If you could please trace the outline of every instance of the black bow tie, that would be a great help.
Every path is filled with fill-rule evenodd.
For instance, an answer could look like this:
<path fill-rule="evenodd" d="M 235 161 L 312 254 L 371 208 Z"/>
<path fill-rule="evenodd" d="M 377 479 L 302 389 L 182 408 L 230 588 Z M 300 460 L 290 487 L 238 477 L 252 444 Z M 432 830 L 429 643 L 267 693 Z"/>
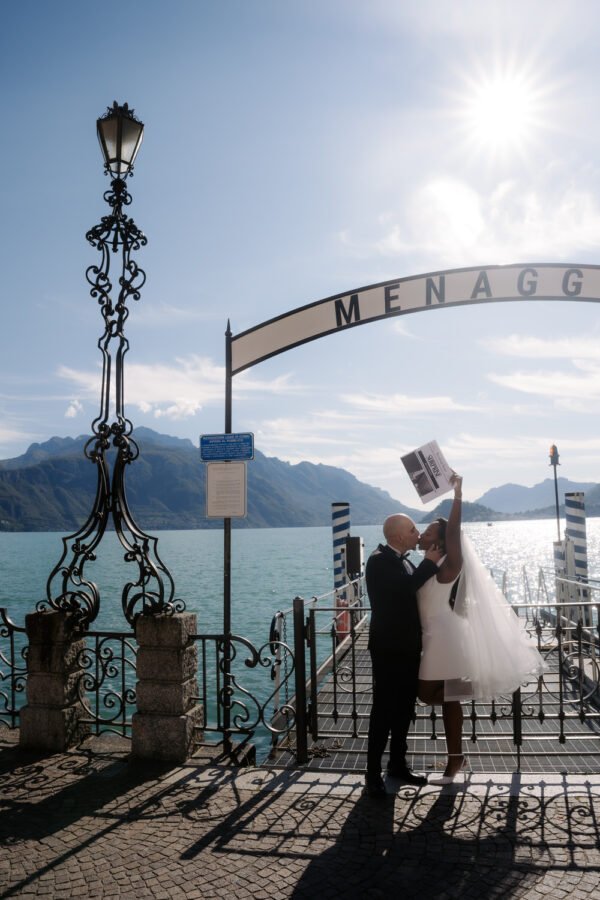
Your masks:
<path fill-rule="evenodd" d="M 403 560 L 407 560 L 409 557 L 409 552 L 405 552 L 400 555 L 400 558 Z"/>

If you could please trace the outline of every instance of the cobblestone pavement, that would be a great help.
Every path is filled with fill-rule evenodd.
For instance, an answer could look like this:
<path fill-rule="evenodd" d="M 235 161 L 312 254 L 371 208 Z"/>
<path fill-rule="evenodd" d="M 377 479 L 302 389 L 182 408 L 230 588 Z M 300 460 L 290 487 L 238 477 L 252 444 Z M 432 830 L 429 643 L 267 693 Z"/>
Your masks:
<path fill-rule="evenodd" d="M 176 768 L 145 768 L 116 753 L 94 754 L 79 751 L 47 757 L 25 756 L 10 748 L 0 749 L 0 887 L 3 897 L 85 898 L 90 897 L 169 898 L 407 898 L 590 898 L 597 895 L 600 876 L 600 776 L 493 776 L 473 776 L 466 785 L 417 789 L 388 784 L 389 798 L 380 802 L 364 797 L 360 776 L 329 772 L 262 769 L 231 770 L 219 765 L 193 762 Z"/>

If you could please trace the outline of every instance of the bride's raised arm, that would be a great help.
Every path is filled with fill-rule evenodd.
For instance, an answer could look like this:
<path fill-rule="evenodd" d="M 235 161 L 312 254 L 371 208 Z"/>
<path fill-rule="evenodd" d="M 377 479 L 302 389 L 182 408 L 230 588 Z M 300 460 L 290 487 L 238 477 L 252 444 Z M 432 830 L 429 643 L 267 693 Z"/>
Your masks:
<path fill-rule="evenodd" d="M 462 569 L 462 562 L 461 539 L 460 534 L 461 528 L 462 498 L 462 476 L 454 474 L 452 478 L 452 482 L 454 487 L 454 499 L 450 512 L 446 529 L 445 541 L 446 557 L 444 561 L 444 566 L 447 576 L 456 577 Z"/>

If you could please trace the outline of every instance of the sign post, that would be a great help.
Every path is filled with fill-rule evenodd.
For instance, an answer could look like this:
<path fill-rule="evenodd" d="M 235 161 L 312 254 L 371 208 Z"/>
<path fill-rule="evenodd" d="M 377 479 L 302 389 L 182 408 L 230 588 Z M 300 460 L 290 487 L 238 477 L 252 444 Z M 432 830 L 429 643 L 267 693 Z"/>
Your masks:
<path fill-rule="evenodd" d="M 200 453 L 202 461 L 207 463 L 206 496 L 206 514 L 208 518 L 223 518 L 224 530 L 223 593 L 223 718 L 224 752 L 230 754 L 232 749 L 231 732 L 232 681 L 231 670 L 231 519 L 247 516 L 247 488 L 246 461 L 254 459 L 254 437 L 252 433 L 231 433 L 231 330 L 228 322 L 226 334 L 226 386 L 225 433 L 202 435 L 200 439 Z"/>

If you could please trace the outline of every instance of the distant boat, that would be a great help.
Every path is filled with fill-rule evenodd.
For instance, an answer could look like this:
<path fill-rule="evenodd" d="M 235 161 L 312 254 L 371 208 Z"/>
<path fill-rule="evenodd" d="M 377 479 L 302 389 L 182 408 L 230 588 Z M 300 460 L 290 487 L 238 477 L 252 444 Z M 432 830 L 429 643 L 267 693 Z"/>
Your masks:
<path fill-rule="evenodd" d="M 493 526 L 493 522 L 489 522 L 487 523 L 488 527 L 489 527 Z"/>

